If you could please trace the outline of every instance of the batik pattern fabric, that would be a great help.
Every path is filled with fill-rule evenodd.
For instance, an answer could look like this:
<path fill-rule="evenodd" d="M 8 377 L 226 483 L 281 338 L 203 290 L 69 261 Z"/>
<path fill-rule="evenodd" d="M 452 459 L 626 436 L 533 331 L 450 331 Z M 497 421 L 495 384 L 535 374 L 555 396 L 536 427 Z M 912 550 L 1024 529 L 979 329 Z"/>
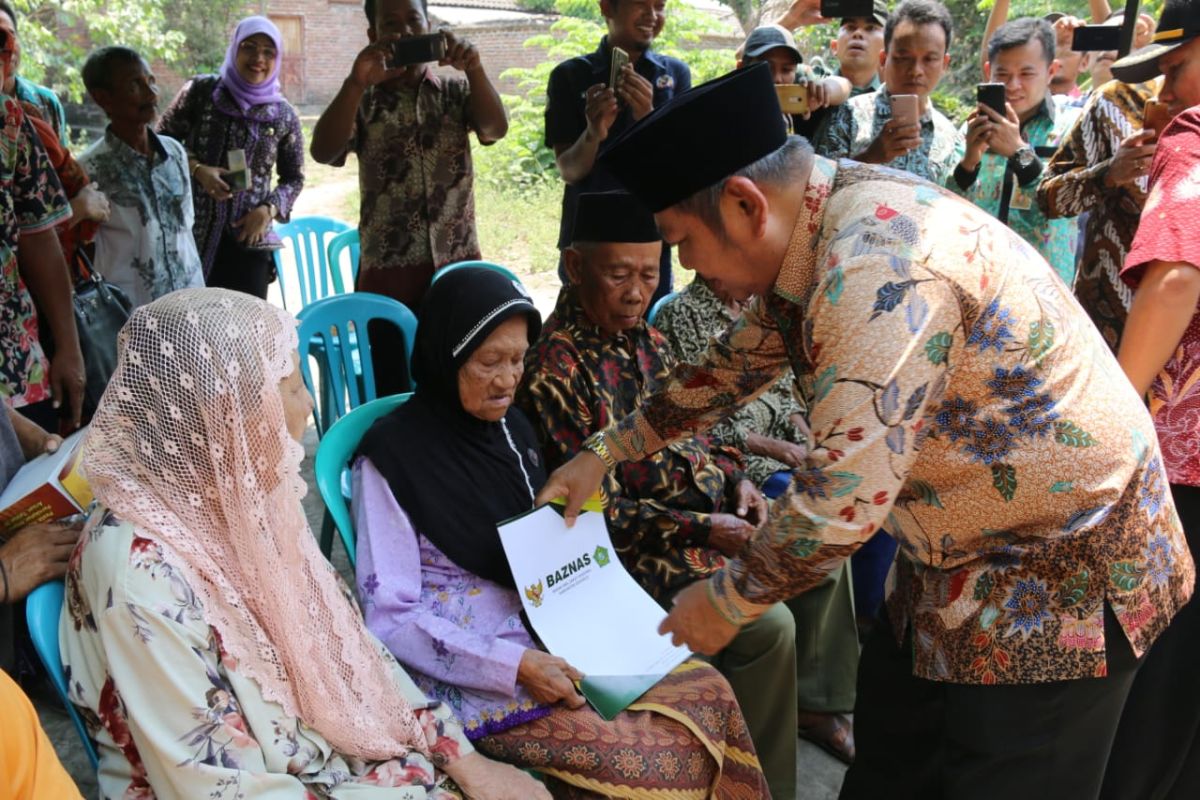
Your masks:
<path fill-rule="evenodd" d="M 1007 224 L 1037 250 L 1068 285 L 1072 285 L 1075 277 L 1078 230 L 1077 220 L 1069 215 L 1048 219 L 1039 206 L 1036 199 L 1040 176 L 1029 184 L 1021 185 L 1013 175 L 1010 181 L 1011 186 L 1007 211 Z M 1073 126 L 1080 113 L 1078 109 L 1058 103 L 1048 95 L 1038 112 L 1021 126 L 1022 138 L 1044 159 L 1049 158 Z M 960 187 L 953 173 L 946 183 L 948 188 L 961 195 L 994 216 L 1000 215 L 1009 159 L 987 150 L 981 158 L 975 181 L 967 188 Z M 966 123 L 959 131 L 965 137 Z"/>
<path fill-rule="evenodd" d="M 559 705 L 547 716 L 477 741 L 479 749 L 498 759 L 540 772 L 547 778 L 547 785 L 556 798 L 626 798 L 630 800 L 703 800 L 757 800 L 770 795 L 738 703 L 725 679 L 710 665 L 692 659 L 675 668 L 612 721 L 606 721 L 588 707 L 572 710 Z"/>
<path fill-rule="evenodd" d="M 578 453 L 585 438 L 632 413 L 665 379 L 674 363 L 664 336 L 643 322 L 619 335 L 606 334 L 586 316 L 572 287 L 561 291 L 554 311 L 525 359 L 526 371 L 515 401 L 535 426 L 548 471 L 558 467 Z M 654 598 L 666 606 L 679 589 L 715 571 L 725 560 L 715 549 L 707 547 L 711 513 L 727 511 L 737 483 L 743 478 L 741 454 L 732 448 L 712 444 L 705 436 L 682 440 L 643 462 L 624 464 L 607 476 L 602 487 L 610 536 L 627 569 Z"/>
<path fill-rule="evenodd" d="M 1181 262 L 1200 271 L 1200 108 L 1193 108 L 1179 115 L 1162 133 L 1150 174 L 1150 190 L 1122 276 L 1135 289 L 1150 261 Z M 1189 322 L 1180 341 L 1150 389 L 1150 406 L 1171 483 L 1200 487 L 1200 311 Z"/>
<path fill-rule="evenodd" d="M 186 152 L 180 142 L 147 129 L 150 154 L 143 155 L 115 135 L 110 129 L 79 158 L 80 163 L 110 201 L 110 218 L 99 226 L 96 237 L 94 267 L 105 279 L 119 286 L 136 308 L 175 290 L 204 286 L 201 263 L 193 235 L 194 213 Z"/>
<path fill-rule="evenodd" d="M 763 395 L 740 409 L 728 419 L 712 427 L 707 434 L 714 440 L 738 449 L 743 455 L 746 476 L 760 487 L 774 472 L 789 470 L 789 466 L 772 458 L 751 453 L 747 444 L 747 435 L 751 433 L 807 446 L 807 440 L 790 418 L 804 411 L 797 400 L 794 376 L 788 371 Z M 702 357 L 710 340 L 730 325 L 736 317 L 702 280 L 696 278 L 693 283 L 660 306 L 653 326 L 665 336 L 677 362 L 694 363 Z"/>
<path fill-rule="evenodd" d="M 436 269 L 451 263 L 480 258 L 473 193 L 473 167 L 469 135 L 471 124 L 468 116 L 469 86 L 465 78 L 438 76 L 429 71 L 415 88 L 371 87 L 363 96 L 357 113 L 354 131 L 346 152 L 355 152 L 359 163 L 361 260 L 358 289 L 388 295 L 414 306 L 422 297 Z M 346 154 L 332 162 L 340 167 Z"/>
<path fill-rule="evenodd" d="M 46 152 L 49 162 L 60 182 L 67 199 L 72 198 L 90 182 L 89 176 L 55 133 L 51 125 L 42 118 L 43 110 L 29 102 L 21 101 L 21 105 L 29 122 Z M 55 230 L 68 266 L 73 265 L 78 242 L 90 242 L 97 229 L 97 223 L 91 219 L 74 223 L 68 219 L 59 223 Z"/>
<path fill-rule="evenodd" d="M 222 236 L 237 235 L 231 225 L 258 206 L 269 204 L 277 209 L 275 220 L 289 222 L 292 207 L 304 184 L 305 145 L 300 121 L 293 107 L 287 102 L 260 104 L 243 111 L 215 75 L 201 75 L 185 84 L 159 121 L 158 131 L 181 142 L 189 153 L 205 165 L 228 168 L 228 152 L 237 148 L 244 151 L 250 172 L 250 184 L 246 190 L 234 193 L 231 199 L 219 202 L 203 191 L 193 193 L 195 222 L 193 232 L 206 276 L 211 270 Z M 279 180 L 273 184 L 273 176 L 277 171 Z"/>
<path fill-rule="evenodd" d="M 59 626 L 71 701 L 79 708 L 100 756 L 99 786 L 101 797 L 136 799 L 202 797 L 213 800 L 311 798 L 338 800 L 455 800 L 461 797 L 455 786 L 424 756 L 414 751 L 381 763 L 339 755 L 321 735 L 264 697 L 256 682 L 239 671 L 238 662 L 223 648 L 220 632 L 205 623 L 201 606 L 173 551 L 161 541 L 139 535 L 133 527 L 110 516 L 105 523 L 91 530 L 72 558 L 67 578 L 67 604 Z M 438 705 L 415 711 L 436 756 L 453 757 L 473 750 L 446 706 Z M 415 709 L 427 700 L 389 654 L 397 686 Z"/>
<path fill-rule="evenodd" d="M 775 287 L 712 346 L 701 365 L 678 367 L 661 391 L 605 437 L 620 459 L 634 460 L 717 420 L 770 386 L 789 363 L 799 378 L 808 410 L 814 448 L 749 548 L 709 581 L 710 595 L 725 616 L 739 623 L 814 585 L 884 525 L 901 542 L 887 607 L 898 638 L 912 628 L 915 675 L 934 680 L 979 684 L 1043 682 L 1105 675 L 1104 604 L 1110 604 L 1135 652 L 1142 655 L 1191 595 L 1196 574 L 1171 498 L 1152 420 L 1105 344 L 1061 280 L 1025 241 L 983 211 L 948 192 L 893 170 L 817 158 Z"/>
<path fill-rule="evenodd" d="M 1158 80 L 1138 85 L 1112 81 L 1091 92 L 1086 105 L 1046 166 L 1036 193 L 1039 207 L 1049 219 L 1087 214 L 1075 283 L 1075 294 L 1111 349 L 1116 353 L 1133 293 L 1119 276 L 1137 229 L 1149 182 L 1145 177 L 1120 187 L 1110 188 L 1103 183 L 1121 141 L 1141 129 L 1145 102 L 1158 95 Z"/>
<path fill-rule="evenodd" d="M 68 132 L 63 108 L 60 100 L 54 91 L 47 87 L 36 84 L 18 75 L 14 79 L 14 92 L 16 99 L 22 103 L 28 103 L 34 106 L 38 111 L 39 116 L 50 125 L 59 141 L 65 145 L 69 144 Z"/>
<path fill-rule="evenodd" d="M 0 94 L 4 110 L 3 128 L 0 132 L 0 177 L 9 189 L 0 193 L 0 217 L 3 227 L 0 233 L 0 284 L 0 392 L 11 406 L 20 407 L 50 399 L 49 362 L 40 343 L 38 317 L 34 301 L 20 273 L 17 256 L 17 243 L 22 234 L 32 234 L 52 229 L 71 217 L 70 205 L 42 144 L 19 102 Z"/>
<path fill-rule="evenodd" d="M 891 96 L 884 85 L 878 91 L 853 97 L 833 111 L 812 142 L 814 150 L 819 154 L 832 159 L 845 158 L 856 158 L 866 150 L 892 118 Z M 927 110 L 919 119 L 922 146 L 888 162 L 887 166 L 904 171 L 938 184 L 944 184 L 965 152 L 965 139 L 949 120 L 930 103 Z"/>

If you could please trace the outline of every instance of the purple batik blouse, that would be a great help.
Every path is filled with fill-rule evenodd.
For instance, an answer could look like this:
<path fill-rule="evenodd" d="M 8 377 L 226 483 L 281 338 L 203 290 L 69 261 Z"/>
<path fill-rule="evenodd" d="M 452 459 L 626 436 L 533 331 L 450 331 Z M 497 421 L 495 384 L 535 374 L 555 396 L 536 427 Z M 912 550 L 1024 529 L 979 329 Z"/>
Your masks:
<path fill-rule="evenodd" d="M 516 592 L 460 568 L 414 528 L 386 481 L 369 459 L 359 458 L 353 470 L 353 510 L 357 539 L 356 584 L 368 627 L 409 671 L 414 681 L 430 697 L 447 703 L 464 726 L 467 738 L 474 740 L 550 714 L 550 707 L 534 700 L 515 678 L 525 650 L 537 648 L 521 617 L 522 604 Z"/>

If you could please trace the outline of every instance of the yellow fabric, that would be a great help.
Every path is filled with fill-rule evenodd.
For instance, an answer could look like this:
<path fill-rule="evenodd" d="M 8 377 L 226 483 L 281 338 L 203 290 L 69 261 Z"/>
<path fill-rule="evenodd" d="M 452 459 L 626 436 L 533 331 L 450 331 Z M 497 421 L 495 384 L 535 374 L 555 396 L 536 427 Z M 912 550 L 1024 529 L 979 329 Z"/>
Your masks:
<path fill-rule="evenodd" d="M 78 790 L 58 759 L 53 748 L 41 727 L 31 702 L 5 672 L 0 671 L 0 716 L 4 721 L 0 729 L 0 795 L 8 800 L 82 800 Z"/>

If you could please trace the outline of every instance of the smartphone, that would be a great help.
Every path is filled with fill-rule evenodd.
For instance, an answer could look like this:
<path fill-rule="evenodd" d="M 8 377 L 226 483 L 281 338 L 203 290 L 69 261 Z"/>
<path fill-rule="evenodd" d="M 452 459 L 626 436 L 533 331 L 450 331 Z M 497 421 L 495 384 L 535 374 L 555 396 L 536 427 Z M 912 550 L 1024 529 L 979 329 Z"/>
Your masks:
<path fill-rule="evenodd" d="M 1000 83 L 979 83 L 977 87 L 977 104 L 986 106 L 997 112 L 1002 117 L 1006 117 L 1006 96 L 1005 85 Z"/>
<path fill-rule="evenodd" d="M 874 0 L 821 0 L 820 7 L 821 16 L 833 19 L 841 19 L 859 17 L 872 18 L 874 11 Z"/>
<path fill-rule="evenodd" d="M 775 88 L 782 113 L 790 115 L 801 115 L 809 113 L 808 94 L 808 85 L 794 84 L 792 85 L 776 85 Z"/>
<path fill-rule="evenodd" d="M 432 34 L 400 38 L 392 42 L 392 53 L 387 65 L 390 69 L 415 64 L 420 64 L 439 61 L 446 55 L 446 37 L 440 32 Z"/>
<path fill-rule="evenodd" d="M 918 108 L 919 104 L 917 95 L 893 95 L 891 99 L 892 105 L 892 115 L 898 125 L 912 125 L 917 123 L 919 117 Z"/>
<path fill-rule="evenodd" d="M 1088 25 L 1074 29 L 1072 45 L 1072 51 L 1114 51 L 1119 50 L 1121 27 L 1112 25 Z"/>
<path fill-rule="evenodd" d="M 1163 131 L 1170 121 L 1169 107 L 1166 103 L 1153 99 L 1146 102 L 1144 109 L 1143 124 L 1143 129 L 1153 129 L 1156 134 L 1156 138 L 1161 135 Z"/>
<path fill-rule="evenodd" d="M 608 87 L 615 91 L 619 80 L 622 69 L 630 62 L 628 53 L 621 48 L 616 46 L 612 47 L 610 78 Z"/>
<path fill-rule="evenodd" d="M 232 192 L 245 191 L 249 186 L 249 173 L 244 150 L 240 149 L 228 150 L 227 159 L 228 167 L 227 171 L 222 177 Z"/>

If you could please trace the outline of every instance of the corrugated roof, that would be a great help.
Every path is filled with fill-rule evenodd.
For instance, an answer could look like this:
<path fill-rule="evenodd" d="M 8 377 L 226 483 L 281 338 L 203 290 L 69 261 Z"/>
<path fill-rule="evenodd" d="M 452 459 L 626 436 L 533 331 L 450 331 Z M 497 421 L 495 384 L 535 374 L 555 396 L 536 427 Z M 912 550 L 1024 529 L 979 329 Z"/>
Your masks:
<path fill-rule="evenodd" d="M 456 8 L 466 8 L 516 12 L 535 13 L 523 8 L 514 0 L 433 0 L 429 4 L 431 8 L 445 7 Z"/>

